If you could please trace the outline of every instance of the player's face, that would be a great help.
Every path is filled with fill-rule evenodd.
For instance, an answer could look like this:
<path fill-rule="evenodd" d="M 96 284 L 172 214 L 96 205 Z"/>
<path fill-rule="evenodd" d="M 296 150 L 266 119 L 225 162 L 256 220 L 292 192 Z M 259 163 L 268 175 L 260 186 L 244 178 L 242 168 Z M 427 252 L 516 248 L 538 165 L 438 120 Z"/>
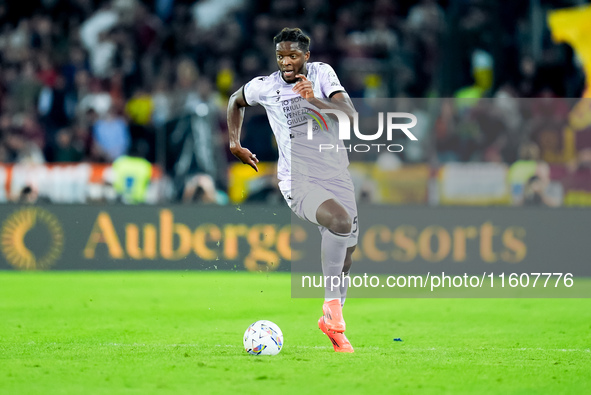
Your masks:
<path fill-rule="evenodd" d="M 296 82 L 296 74 L 306 74 L 306 63 L 309 58 L 310 52 L 303 52 L 298 46 L 298 42 L 281 42 L 276 45 L 276 57 L 279 69 L 281 72 L 282 77 L 287 83 Z"/>

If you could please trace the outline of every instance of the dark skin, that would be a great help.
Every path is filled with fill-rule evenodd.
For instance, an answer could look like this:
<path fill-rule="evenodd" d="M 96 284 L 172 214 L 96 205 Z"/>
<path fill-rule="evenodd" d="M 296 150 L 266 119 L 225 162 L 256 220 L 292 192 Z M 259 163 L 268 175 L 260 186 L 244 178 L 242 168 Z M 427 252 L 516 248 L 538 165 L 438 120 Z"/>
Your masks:
<path fill-rule="evenodd" d="M 331 109 L 343 111 L 352 118 L 355 111 L 349 96 L 344 92 L 338 92 L 329 99 L 315 98 L 312 82 L 307 79 L 307 72 L 306 64 L 310 56 L 310 52 L 300 49 L 298 43 L 286 41 L 276 44 L 276 60 L 283 79 L 288 83 L 295 83 L 292 90 L 313 105 L 321 109 Z M 244 109 L 248 106 L 240 88 L 230 98 L 228 105 L 227 115 L 230 138 L 230 150 L 241 162 L 250 166 L 258 172 L 257 164 L 259 161 L 251 151 L 240 144 L 240 136 L 244 115 Z M 346 234 L 352 231 L 352 220 L 345 208 L 337 200 L 331 199 L 322 203 L 316 213 L 316 218 L 319 224 L 327 228 L 334 233 Z M 351 256 L 355 249 L 355 245 L 347 249 L 343 272 L 348 272 L 352 263 Z"/>

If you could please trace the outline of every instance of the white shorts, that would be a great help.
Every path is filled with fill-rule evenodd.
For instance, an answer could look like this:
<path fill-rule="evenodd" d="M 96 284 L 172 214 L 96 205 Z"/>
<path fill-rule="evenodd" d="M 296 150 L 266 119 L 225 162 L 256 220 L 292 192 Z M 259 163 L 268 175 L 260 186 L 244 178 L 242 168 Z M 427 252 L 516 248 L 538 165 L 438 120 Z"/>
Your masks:
<path fill-rule="evenodd" d="M 279 187 L 286 201 L 294 213 L 300 218 L 318 225 L 321 233 L 328 230 L 317 222 L 316 215 L 317 211 L 321 204 L 328 200 L 333 199 L 340 203 L 345 208 L 352 219 L 352 231 L 347 246 L 350 247 L 357 245 L 359 230 L 357 207 L 355 197 L 354 187 L 349 172 L 345 171 L 338 176 L 325 180 L 309 178 L 304 181 L 283 181 L 279 182 Z"/>

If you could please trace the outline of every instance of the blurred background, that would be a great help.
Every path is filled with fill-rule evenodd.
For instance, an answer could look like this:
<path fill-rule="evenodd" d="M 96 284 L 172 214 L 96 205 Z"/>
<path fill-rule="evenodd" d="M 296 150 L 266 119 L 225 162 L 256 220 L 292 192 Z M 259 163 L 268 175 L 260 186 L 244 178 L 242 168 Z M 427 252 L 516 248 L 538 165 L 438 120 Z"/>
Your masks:
<path fill-rule="evenodd" d="M 301 27 L 311 38 L 311 60 L 331 63 L 357 107 L 379 102 L 376 98 L 390 98 L 398 110 L 417 114 L 419 143 L 406 144 L 402 154 L 350 154 L 359 201 L 381 204 L 591 206 L 591 102 L 585 99 L 585 69 L 590 67 L 591 12 L 584 0 L 387 0 L 355 1 L 285 0 L 263 1 L 233 0 L 32 0 L 20 2 L 0 0 L 0 185 L 0 202 L 168 204 L 185 203 L 222 205 L 251 202 L 283 205 L 274 174 L 277 150 L 263 109 L 247 109 L 243 130 L 243 145 L 254 151 L 262 162 L 260 174 L 238 163 L 227 148 L 226 107 L 230 94 L 254 77 L 276 71 L 272 37 L 284 27 Z"/>

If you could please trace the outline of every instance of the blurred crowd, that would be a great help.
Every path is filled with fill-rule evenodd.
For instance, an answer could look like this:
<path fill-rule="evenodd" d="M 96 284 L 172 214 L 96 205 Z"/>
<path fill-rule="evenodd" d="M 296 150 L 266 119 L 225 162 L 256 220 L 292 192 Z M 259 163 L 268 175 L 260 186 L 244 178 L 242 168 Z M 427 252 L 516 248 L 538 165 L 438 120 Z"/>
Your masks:
<path fill-rule="evenodd" d="M 157 135 L 185 114 L 206 113 L 212 131 L 210 156 L 231 160 L 226 141 L 225 109 L 229 95 L 251 78 L 276 71 L 272 37 L 285 26 L 300 27 L 311 36 L 311 61 L 324 61 L 334 66 L 352 98 L 402 97 L 451 97 L 451 101 L 443 102 L 434 127 L 423 137 L 434 144 L 403 160 L 427 162 L 436 165 L 450 161 L 517 161 L 522 145 L 535 144 L 546 160 L 565 163 L 572 158 L 551 156 L 552 141 L 563 137 L 541 133 L 536 125 L 522 126 L 532 110 L 546 117 L 572 108 L 572 103 L 518 112 L 512 104 L 518 98 L 580 97 L 584 86 L 584 73 L 568 45 L 553 43 L 544 19 L 545 10 L 583 3 L 575 0 L 538 0 L 535 11 L 529 2 L 501 2 L 493 0 L 299 0 L 198 0 L 30 0 L 23 2 L 0 0 L 0 163 L 90 162 L 109 163 L 131 151 L 151 162 L 166 163 Z M 453 120 L 465 109 L 452 101 L 488 97 L 502 101 L 497 107 L 514 115 L 503 118 L 501 130 L 493 118 L 484 129 L 478 117 L 492 117 L 474 105 L 472 129 L 457 130 Z M 246 118 L 244 137 L 260 149 L 259 159 L 272 161 L 276 153 L 265 117 L 255 111 Z M 227 188 L 224 174 L 211 175 L 219 189 Z"/>

